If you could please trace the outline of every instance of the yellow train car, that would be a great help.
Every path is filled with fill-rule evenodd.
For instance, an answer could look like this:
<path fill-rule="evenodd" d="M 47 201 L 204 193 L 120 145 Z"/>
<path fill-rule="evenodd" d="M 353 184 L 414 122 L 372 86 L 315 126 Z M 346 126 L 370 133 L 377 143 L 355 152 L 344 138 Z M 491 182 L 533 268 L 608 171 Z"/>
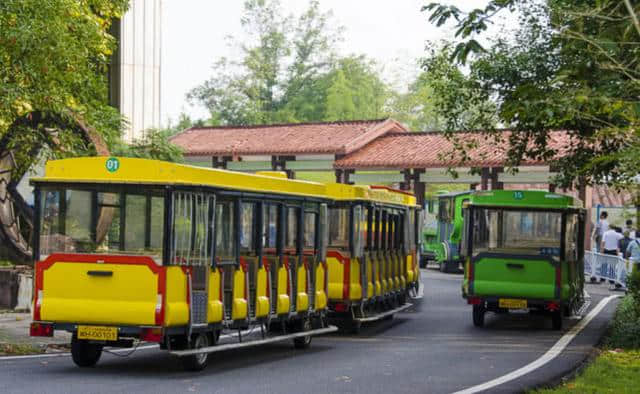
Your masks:
<path fill-rule="evenodd" d="M 391 317 L 395 314 L 410 307 L 409 297 L 418 293 L 420 277 L 417 254 L 418 248 L 416 234 L 421 225 L 421 213 L 417 206 L 415 197 L 410 193 L 379 186 L 354 186 L 334 184 L 327 186 L 327 193 L 333 201 L 329 208 L 329 237 L 327 257 L 329 284 L 328 288 L 330 320 L 345 330 L 357 333 L 363 323 Z"/>
<path fill-rule="evenodd" d="M 94 157 L 48 161 L 44 177 L 33 179 L 35 203 L 35 232 L 33 249 L 36 266 L 31 336 L 52 336 L 57 329 L 72 332 L 72 357 L 77 366 L 93 366 L 98 362 L 104 346 L 132 347 L 136 340 L 154 342 L 182 359 L 185 369 L 196 370 L 206 367 L 209 354 L 218 351 L 292 339 L 296 349 L 309 347 L 313 335 L 335 331 L 328 318 L 351 325 L 388 316 L 407 307 L 407 296 L 418 287 L 419 274 L 416 262 L 416 219 L 419 215 L 413 195 L 384 188 L 319 183 L 289 180 L 283 174 L 270 172 L 251 174 L 189 166 L 152 160 L 109 157 Z"/>
<path fill-rule="evenodd" d="M 77 366 L 92 366 L 98 362 L 104 346 L 132 347 L 135 339 L 160 343 L 161 347 L 182 358 L 185 368 L 196 371 L 205 367 L 210 353 L 219 350 L 292 339 L 296 348 L 309 347 L 312 335 L 336 331 L 325 322 L 328 294 L 325 234 L 327 230 L 328 204 L 325 185 L 284 179 L 280 174 L 246 174 L 142 159 L 96 157 L 49 161 L 43 178 L 33 179 L 36 216 L 34 251 L 36 265 L 32 336 L 52 336 L 55 330 L 72 331 L 72 357 Z M 222 345 L 220 335 L 224 330 L 236 335 L 232 342 Z M 257 326 L 261 335 L 249 340 L 245 334 Z"/>

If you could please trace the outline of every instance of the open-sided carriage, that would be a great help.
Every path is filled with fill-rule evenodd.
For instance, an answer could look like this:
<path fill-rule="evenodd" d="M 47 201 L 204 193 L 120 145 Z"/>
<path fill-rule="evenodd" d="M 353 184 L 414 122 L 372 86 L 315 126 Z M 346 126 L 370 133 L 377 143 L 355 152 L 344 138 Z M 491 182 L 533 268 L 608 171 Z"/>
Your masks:
<path fill-rule="evenodd" d="M 471 193 L 469 202 L 465 204 L 464 231 L 461 252 L 466 258 L 465 274 L 462 289 L 463 296 L 473 307 L 473 323 L 477 326 L 484 326 L 485 312 L 506 313 L 513 310 L 524 310 L 551 315 L 553 329 L 562 329 L 562 317 L 570 315 L 578 309 L 583 301 L 585 214 L 580 201 L 569 196 L 541 191 L 497 190 Z"/>
<path fill-rule="evenodd" d="M 73 360 L 80 366 L 91 366 L 97 362 L 104 346 L 133 346 L 133 338 L 153 342 L 181 357 L 187 369 L 201 369 L 206 365 L 208 354 L 218 350 L 289 339 L 298 347 L 309 347 L 312 335 L 336 330 L 326 325 L 327 283 L 326 244 L 322 235 L 326 232 L 328 211 L 323 185 L 282 179 L 278 174 L 253 175 L 179 165 L 150 160 L 115 158 L 83 158 L 52 161 L 47 164 L 45 177 L 34 180 L 37 230 L 34 248 L 37 262 L 32 335 L 53 335 L 54 329 L 73 332 L 72 349 Z M 224 345 L 218 343 L 222 331 L 233 333 L 233 341 Z M 255 338 L 244 337 L 247 328 L 258 328 L 260 334 Z"/>
<path fill-rule="evenodd" d="M 383 187 L 353 187 L 335 184 L 327 187 L 334 201 L 330 207 L 329 245 L 327 259 L 329 274 L 329 307 L 331 320 L 346 330 L 358 332 L 362 323 L 392 317 L 393 314 L 409 308 L 411 304 L 407 302 L 410 296 L 418 293 L 420 277 L 417 254 L 419 241 L 416 237 L 417 230 L 421 227 L 421 213 L 415 204 L 415 197 L 408 193 Z"/>

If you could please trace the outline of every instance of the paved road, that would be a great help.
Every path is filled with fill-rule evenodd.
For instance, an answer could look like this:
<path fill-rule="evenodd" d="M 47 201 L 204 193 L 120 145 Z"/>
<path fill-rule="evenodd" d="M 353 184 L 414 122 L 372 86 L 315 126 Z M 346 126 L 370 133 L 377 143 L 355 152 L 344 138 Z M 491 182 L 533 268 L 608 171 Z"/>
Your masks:
<path fill-rule="evenodd" d="M 224 393 L 449 393 L 482 383 L 508 373 L 533 361 L 547 351 L 563 334 L 550 329 L 550 319 L 518 315 L 487 316 L 486 329 L 477 329 L 472 326 L 470 309 L 460 297 L 460 275 L 446 275 L 432 270 L 422 271 L 426 287 L 424 297 L 410 312 L 398 315 L 394 319 L 365 327 L 359 336 L 332 335 L 314 339 L 312 347 L 305 351 L 295 351 L 289 343 L 277 344 L 216 354 L 207 369 L 199 373 L 182 372 L 179 361 L 156 349 L 140 350 L 127 359 L 105 354 L 95 369 L 77 369 L 69 357 L 0 360 L 0 391 L 7 393 L 163 393 L 199 392 Z M 506 384 L 493 388 L 490 392 L 517 392 L 565 374 L 585 358 L 600 337 L 615 308 L 616 302 L 611 302 L 570 345 L 561 355 L 542 368 Z M 602 298 L 607 290 L 589 285 L 593 306 Z M 565 320 L 566 330 L 578 320 Z"/>

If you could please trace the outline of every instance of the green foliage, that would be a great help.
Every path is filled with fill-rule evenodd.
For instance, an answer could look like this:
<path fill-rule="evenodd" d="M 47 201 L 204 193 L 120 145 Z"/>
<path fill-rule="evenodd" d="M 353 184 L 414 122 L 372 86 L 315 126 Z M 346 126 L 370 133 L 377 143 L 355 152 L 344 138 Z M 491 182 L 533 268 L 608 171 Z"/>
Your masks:
<path fill-rule="evenodd" d="M 636 159 L 640 142 L 637 99 L 639 92 L 640 65 L 637 54 L 640 47 L 640 26 L 635 25 L 624 2 L 609 0 L 590 2 L 574 0 L 552 0 L 536 3 L 519 0 L 493 0 L 483 9 L 477 9 L 465 14 L 455 7 L 433 4 L 423 8 L 431 13 L 430 19 L 439 26 L 454 17 L 459 41 L 451 57 L 460 62 L 471 60 L 471 75 L 488 96 L 496 99 L 501 122 L 516 131 L 510 138 L 509 165 L 515 166 L 526 159 L 551 160 L 562 174 L 557 183 L 565 188 L 580 183 L 614 183 L 627 187 L 640 169 Z M 489 48 L 481 48 L 474 39 L 475 35 L 484 32 L 491 18 L 502 10 L 519 11 L 522 28 L 513 41 L 498 41 Z M 550 129 L 565 129 L 571 134 L 573 141 L 567 152 L 557 152 L 549 143 L 548 133 Z M 640 6 L 635 4 L 632 11 L 637 14 Z M 560 153 L 565 157 L 555 160 Z"/>
<path fill-rule="evenodd" d="M 321 13 L 318 1 L 310 1 L 307 10 L 298 17 L 286 16 L 278 0 L 250 0 L 245 2 L 245 10 L 241 21 L 245 34 L 242 39 L 232 38 L 232 47 L 241 53 L 239 60 L 219 59 L 214 65 L 214 76 L 187 94 L 190 101 L 202 104 L 211 112 L 211 123 L 226 125 L 268 124 L 272 123 L 375 118 L 383 116 L 385 103 L 388 97 L 388 88 L 379 76 L 374 63 L 361 56 L 338 57 L 333 50 L 342 38 L 342 28 L 333 27 L 330 13 Z"/>
<path fill-rule="evenodd" d="M 112 150 L 112 154 L 117 156 L 152 159 L 174 162 L 182 162 L 183 158 L 182 149 L 169 141 L 169 138 L 176 133 L 175 129 L 170 128 L 166 129 L 154 129 L 146 130 L 142 139 L 137 140 L 130 144 L 121 143 L 115 146 Z"/>
<path fill-rule="evenodd" d="M 119 137 L 120 125 L 117 112 L 107 104 L 107 87 L 106 78 L 108 66 L 115 42 L 108 32 L 112 19 L 122 16 L 128 4 L 127 0 L 3 0 L 0 4 L 0 91 L 0 134 L 4 134 L 17 119 L 33 111 L 47 112 L 82 119 L 113 141 Z M 74 144 L 67 145 L 62 142 L 59 151 L 74 149 Z"/>
<path fill-rule="evenodd" d="M 626 296 L 620 303 L 614 317 L 611 327 L 610 333 L 605 342 L 607 346 L 615 348 L 640 349 L 640 300 L 633 296 Z"/>

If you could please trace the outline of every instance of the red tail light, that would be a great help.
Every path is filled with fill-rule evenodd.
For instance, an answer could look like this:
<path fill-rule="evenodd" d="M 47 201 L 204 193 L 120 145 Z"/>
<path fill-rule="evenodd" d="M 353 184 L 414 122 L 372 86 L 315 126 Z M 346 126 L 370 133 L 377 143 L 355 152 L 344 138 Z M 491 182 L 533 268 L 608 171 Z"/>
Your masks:
<path fill-rule="evenodd" d="M 54 328 L 52 324 L 38 323 L 31 323 L 30 328 L 30 336 L 39 337 L 53 337 L 54 333 Z"/>
<path fill-rule="evenodd" d="M 140 334 L 140 338 L 142 341 L 153 342 L 162 342 L 164 338 L 163 332 L 162 328 L 143 328 Z"/>
<path fill-rule="evenodd" d="M 478 297 L 468 297 L 467 300 L 468 304 L 471 305 L 481 305 L 483 302 L 484 301 L 480 298 Z"/>
<path fill-rule="evenodd" d="M 554 311 L 558 311 L 560 308 L 559 304 L 557 302 L 551 301 L 547 301 L 545 304 L 545 309 L 553 312 Z"/>
<path fill-rule="evenodd" d="M 334 310 L 337 312 L 347 312 L 348 310 L 348 306 L 345 304 L 341 303 L 337 303 L 336 305 L 335 303 Z"/>

